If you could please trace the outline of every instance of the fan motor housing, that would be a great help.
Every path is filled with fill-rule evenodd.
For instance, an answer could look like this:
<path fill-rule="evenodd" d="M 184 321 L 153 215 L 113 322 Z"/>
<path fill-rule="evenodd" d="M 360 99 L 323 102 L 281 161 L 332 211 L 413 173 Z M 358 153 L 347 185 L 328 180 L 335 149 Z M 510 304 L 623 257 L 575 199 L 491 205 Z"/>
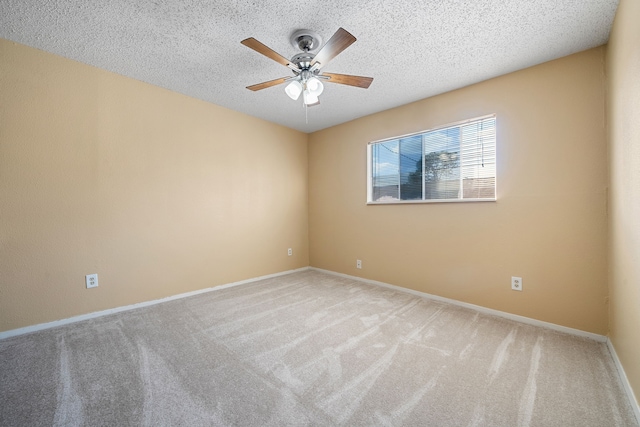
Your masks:
<path fill-rule="evenodd" d="M 291 62 L 295 64 L 302 70 L 309 69 L 309 68 L 314 57 L 314 55 L 307 53 L 309 52 L 304 52 L 295 55 L 291 58 Z"/>

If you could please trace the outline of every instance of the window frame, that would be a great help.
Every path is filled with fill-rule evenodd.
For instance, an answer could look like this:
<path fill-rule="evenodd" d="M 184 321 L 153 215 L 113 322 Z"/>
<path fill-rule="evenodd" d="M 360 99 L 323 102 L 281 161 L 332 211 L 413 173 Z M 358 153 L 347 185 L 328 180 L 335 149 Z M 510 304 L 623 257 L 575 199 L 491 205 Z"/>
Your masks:
<path fill-rule="evenodd" d="M 456 203 L 497 202 L 497 174 L 498 156 L 497 113 L 485 115 L 458 121 L 416 132 L 369 142 L 367 144 L 367 205 L 382 205 L 405 204 Z M 493 198 L 471 198 L 441 199 L 402 200 L 376 201 L 372 200 L 373 192 L 373 158 L 372 147 L 376 144 L 407 138 L 452 127 L 458 127 L 470 123 L 487 119 L 490 118 L 495 118 L 495 149 L 496 153 L 495 168 L 495 190 Z M 424 198 L 424 161 L 423 163 L 422 186 L 423 196 Z M 423 157 L 424 155 L 424 141 L 423 143 Z"/>

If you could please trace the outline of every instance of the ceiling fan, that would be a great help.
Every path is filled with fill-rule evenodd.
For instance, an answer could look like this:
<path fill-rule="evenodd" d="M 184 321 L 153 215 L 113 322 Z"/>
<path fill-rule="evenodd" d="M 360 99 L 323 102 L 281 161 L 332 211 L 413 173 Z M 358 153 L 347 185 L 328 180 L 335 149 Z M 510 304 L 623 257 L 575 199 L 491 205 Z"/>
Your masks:
<path fill-rule="evenodd" d="M 302 52 L 295 55 L 289 60 L 282 56 L 254 38 L 248 38 L 240 42 L 244 45 L 269 58 L 291 69 L 294 75 L 290 77 L 285 77 L 249 86 L 246 89 L 257 91 L 287 82 L 285 91 L 290 98 L 297 100 L 302 93 L 305 106 L 313 106 L 319 104 L 318 96 L 322 93 L 324 88 L 322 81 L 364 88 L 368 88 L 374 78 L 322 72 L 322 68 L 326 66 L 331 60 L 356 41 L 355 37 L 343 28 L 339 28 L 336 32 L 316 54 L 311 53 L 321 44 L 321 38 L 309 30 L 299 30 L 292 35 L 290 40 L 293 46 L 299 48 Z"/>

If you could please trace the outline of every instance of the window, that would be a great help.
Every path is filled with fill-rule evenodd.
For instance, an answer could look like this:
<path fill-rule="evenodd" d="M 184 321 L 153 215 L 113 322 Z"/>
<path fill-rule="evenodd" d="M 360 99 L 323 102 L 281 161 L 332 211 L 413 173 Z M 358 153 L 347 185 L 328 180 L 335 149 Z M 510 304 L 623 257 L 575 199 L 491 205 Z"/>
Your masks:
<path fill-rule="evenodd" d="M 368 203 L 400 203 L 444 201 L 475 201 L 496 200 L 496 121 L 495 114 L 419 133 L 371 143 L 368 147 Z"/>

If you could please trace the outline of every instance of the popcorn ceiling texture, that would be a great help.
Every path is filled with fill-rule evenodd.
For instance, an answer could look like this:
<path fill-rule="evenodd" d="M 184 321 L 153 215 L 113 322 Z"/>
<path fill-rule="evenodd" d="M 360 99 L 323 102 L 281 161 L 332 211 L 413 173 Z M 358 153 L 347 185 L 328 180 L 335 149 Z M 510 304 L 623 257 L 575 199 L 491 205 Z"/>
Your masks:
<path fill-rule="evenodd" d="M 617 5 L 617 0 L 580 0 L 448 1 L 348 1 L 294 2 L 289 0 L 263 1 L 182 1 L 160 2 L 154 0 L 97 2 L 45 0 L 1 0 L 0 5 L 0 37 L 50 52 L 302 131 L 311 132 L 597 46 L 607 42 Z M 328 85 L 321 97 L 321 106 L 308 110 L 308 123 L 301 103 L 290 100 L 280 85 L 253 94 L 246 86 L 290 75 L 290 70 L 239 44 L 245 38 L 253 36 L 287 58 L 297 53 L 288 38 L 296 29 L 307 28 L 319 33 L 325 41 L 341 26 L 356 36 L 358 41 L 330 63 L 324 71 L 375 77 L 368 90 L 334 84 Z"/>

